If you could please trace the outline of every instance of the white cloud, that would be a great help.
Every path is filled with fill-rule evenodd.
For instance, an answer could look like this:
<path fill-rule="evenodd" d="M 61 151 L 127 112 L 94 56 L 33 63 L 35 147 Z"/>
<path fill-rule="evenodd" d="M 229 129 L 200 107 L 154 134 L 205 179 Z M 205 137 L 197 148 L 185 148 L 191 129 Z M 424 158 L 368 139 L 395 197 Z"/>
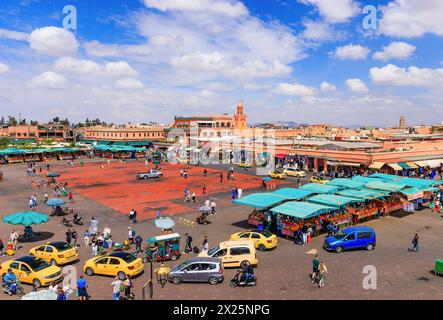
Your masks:
<path fill-rule="evenodd" d="M 4 29 L 0 29 L 0 38 L 8 39 L 12 40 L 23 41 L 27 41 L 29 37 L 29 34 L 22 32 L 15 31 Z"/>
<path fill-rule="evenodd" d="M 367 56 L 370 50 L 364 46 L 358 45 L 349 44 L 349 45 L 338 47 L 336 49 L 332 54 L 332 56 L 338 59 L 345 60 L 356 60 L 365 59 Z"/>
<path fill-rule="evenodd" d="M 336 87 L 334 85 L 327 82 L 322 82 L 320 86 L 321 90 L 326 92 L 329 91 L 335 91 L 336 89 Z"/>
<path fill-rule="evenodd" d="M 200 91 L 200 96 L 204 97 L 205 98 L 213 98 L 217 96 L 217 94 L 216 93 L 209 90 L 205 90 L 207 89 Z"/>
<path fill-rule="evenodd" d="M 381 68 L 374 67 L 370 69 L 370 78 L 374 83 L 379 84 L 398 86 L 412 86 L 416 87 L 441 88 L 443 87 L 443 68 L 438 69 L 420 68 L 413 66 L 406 68 L 402 68 L 392 64 L 389 64 Z"/>
<path fill-rule="evenodd" d="M 377 60 L 381 60 L 386 61 L 392 59 L 406 59 L 410 57 L 413 53 L 415 51 L 416 47 L 412 45 L 405 42 L 392 42 L 387 46 L 383 46 L 383 50 L 374 53 L 373 58 Z"/>
<path fill-rule="evenodd" d="M 443 1 L 439 0 L 392 0 L 387 6 L 383 6 L 382 9 L 383 16 L 380 22 L 380 32 L 389 36 L 402 37 L 419 37 L 426 33 L 430 33 L 441 36 L 443 35 L 443 21 L 442 17 L 443 7 Z"/>
<path fill-rule="evenodd" d="M 54 65 L 55 69 L 59 71 L 64 71 L 84 75 L 95 75 L 102 70 L 98 63 L 88 60 L 80 60 L 70 57 L 63 57 L 58 59 L 57 59 Z"/>
<path fill-rule="evenodd" d="M 358 79 L 347 79 L 345 83 L 347 83 L 346 84 L 350 90 L 359 93 L 366 93 L 369 91 L 367 87 L 363 82 L 362 80 Z"/>
<path fill-rule="evenodd" d="M 140 89 L 144 87 L 143 83 L 141 81 L 131 78 L 124 78 L 126 79 L 121 79 L 115 82 L 116 87 L 123 89 Z"/>
<path fill-rule="evenodd" d="M 317 41 L 321 41 L 330 39 L 334 38 L 334 35 L 332 27 L 327 23 L 320 21 L 318 21 L 306 20 L 303 24 L 305 28 L 303 32 L 302 31 L 302 36 L 304 39 Z"/>
<path fill-rule="evenodd" d="M 61 89 L 65 87 L 66 87 L 68 80 L 62 75 L 51 71 L 47 71 L 32 79 L 33 80 L 29 83 L 35 87 L 39 87 L 49 89 Z"/>
<path fill-rule="evenodd" d="M 8 72 L 10 69 L 10 67 L 9 66 L 5 64 L 0 62 L 0 74 Z"/>
<path fill-rule="evenodd" d="M 45 27 L 38 29 L 34 30 L 29 37 L 30 47 L 39 53 L 54 56 L 69 56 L 75 54 L 79 46 L 77 41 L 74 35 L 70 32 L 62 28 L 54 27 Z"/>
<path fill-rule="evenodd" d="M 345 22 L 354 16 L 358 14 L 359 8 L 357 4 L 352 0 L 297 0 L 301 3 L 308 4 L 315 6 L 321 16 L 323 16 L 328 22 L 335 23 L 340 23 Z"/>
<path fill-rule="evenodd" d="M 105 57 L 109 56 L 113 57 L 122 55 L 122 53 L 118 45 L 103 44 L 95 40 L 94 41 L 88 42 L 84 44 L 85 51 L 90 55 L 101 57 Z"/>
<path fill-rule="evenodd" d="M 210 0 L 144 0 L 146 6 L 148 7 L 157 9 L 163 11 L 175 10 L 179 11 L 204 12 L 209 12 L 217 14 L 221 14 L 226 15 L 230 17 L 236 17 L 243 16 L 248 14 L 248 10 L 240 1 Z"/>
<path fill-rule="evenodd" d="M 110 75 L 117 76 L 133 76 L 137 74 L 137 73 L 127 62 L 123 61 L 120 61 L 116 62 L 110 62 L 105 64 L 104 68 L 106 72 Z"/>
<path fill-rule="evenodd" d="M 309 96 L 314 95 L 315 91 L 315 89 L 311 87 L 309 87 L 296 83 L 291 84 L 289 83 L 280 83 L 276 88 L 271 91 L 272 92 L 278 94 L 294 96 Z"/>

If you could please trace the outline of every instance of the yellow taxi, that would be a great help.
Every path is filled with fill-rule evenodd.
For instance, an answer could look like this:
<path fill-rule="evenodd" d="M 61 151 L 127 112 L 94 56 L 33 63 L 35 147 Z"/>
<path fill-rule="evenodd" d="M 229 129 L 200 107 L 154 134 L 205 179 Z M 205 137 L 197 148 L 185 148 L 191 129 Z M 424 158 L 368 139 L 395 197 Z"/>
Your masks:
<path fill-rule="evenodd" d="M 100 275 L 117 276 L 123 281 L 127 275 L 133 277 L 142 273 L 144 269 L 142 259 L 138 258 L 132 254 L 121 251 L 118 252 L 114 252 L 106 255 L 95 257 L 86 261 L 83 268 L 84 272 L 89 276 L 96 274 Z"/>
<path fill-rule="evenodd" d="M 314 177 L 311 177 L 310 182 L 315 183 L 323 184 L 327 184 L 329 181 L 330 180 L 326 180 L 316 176 L 312 176 Z"/>
<path fill-rule="evenodd" d="M 44 245 L 38 246 L 30 249 L 29 254 L 35 257 L 40 258 L 54 265 L 65 265 L 70 263 L 79 259 L 79 255 L 77 249 L 65 242 L 58 241 L 56 242 L 50 242 Z"/>
<path fill-rule="evenodd" d="M 230 240 L 251 240 L 254 242 L 254 246 L 260 251 L 264 251 L 272 249 L 277 246 L 277 236 L 268 231 L 262 230 L 249 230 L 235 233 L 231 235 Z"/>
<path fill-rule="evenodd" d="M 288 167 L 284 169 L 283 173 L 289 176 L 295 177 L 302 178 L 306 177 L 306 173 L 304 171 L 298 170 L 295 168 L 292 167 Z"/>
<path fill-rule="evenodd" d="M 273 170 L 269 172 L 269 177 L 276 179 L 284 179 L 286 178 L 286 174 L 282 172 L 280 172 L 276 170 Z"/>
<path fill-rule="evenodd" d="M 9 268 L 11 268 L 16 277 L 23 283 L 31 284 L 37 287 L 47 286 L 54 282 L 58 282 L 63 280 L 62 268 L 48 263 L 44 260 L 31 256 L 25 256 L 20 258 L 6 261 L 0 265 L 0 273 L 2 277 L 7 273 Z"/>

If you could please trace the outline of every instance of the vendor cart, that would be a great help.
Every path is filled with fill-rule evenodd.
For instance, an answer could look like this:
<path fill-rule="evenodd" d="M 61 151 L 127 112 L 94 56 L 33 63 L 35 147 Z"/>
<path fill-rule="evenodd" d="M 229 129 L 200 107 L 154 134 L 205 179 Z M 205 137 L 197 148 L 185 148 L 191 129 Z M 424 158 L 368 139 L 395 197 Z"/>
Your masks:
<path fill-rule="evenodd" d="M 435 263 L 434 274 L 437 275 L 443 276 L 443 259 L 438 259 L 434 261 L 436 262 Z"/>
<path fill-rule="evenodd" d="M 163 235 L 154 237 L 150 237 L 147 241 L 148 246 L 145 252 L 146 255 L 143 259 L 144 264 L 149 261 L 160 262 L 169 260 L 174 261 L 180 258 L 180 240 L 181 236 L 177 233 L 173 233 L 171 234 Z"/>

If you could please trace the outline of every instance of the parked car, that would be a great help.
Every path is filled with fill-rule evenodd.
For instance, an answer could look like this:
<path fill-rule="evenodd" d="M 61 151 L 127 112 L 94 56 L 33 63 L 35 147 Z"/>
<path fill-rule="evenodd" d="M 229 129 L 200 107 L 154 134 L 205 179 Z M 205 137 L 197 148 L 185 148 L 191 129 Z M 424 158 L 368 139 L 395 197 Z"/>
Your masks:
<path fill-rule="evenodd" d="M 310 182 L 315 183 L 326 184 L 330 181 L 329 180 L 323 179 L 320 177 L 316 176 L 312 176 L 310 180 Z"/>
<path fill-rule="evenodd" d="M 52 265 L 41 259 L 31 256 L 24 256 L 20 258 L 9 260 L 1 264 L 0 269 L 0 273 L 3 279 L 9 268 L 11 268 L 16 277 L 23 283 L 31 284 L 37 287 L 48 286 L 53 282 L 58 282 L 63 280 L 62 268 Z"/>
<path fill-rule="evenodd" d="M 89 276 L 96 274 L 100 275 L 117 276 L 122 280 L 124 280 L 128 274 L 133 277 L 142 273 L 144 269 L 142 259 L 138 258 L 134 255 L 123 251 L 113 252 L 109 254 L 92 258 L 86 261 L 82 270 Z"/>
<path fill-rule="evenodd" d="M 217 246 L 206 251 L 203 251 L 197 256 L 202 257 L 216 257 L 221 258 L 222 262 L 225 267 L 239 267 L 243 266 L 246 261 L 253 265 L 257 265 L 258 261 L 256 255 L 256 251 L 253 240 L 231 240 L 222 242 Z"/>
<path fill-rule="evenodd" d="M 276 179 L 284 179 L 286 178 L 286 174 L 282 172 L 275 170 L 273 170 L 269 172 L 269 177 Z"/>
<path fill-rule="evenodd" d="M 288 167 L 284 169 L 283 173 L 289 176 L 295 177 L 302 178 L 306 177 L 306 173 L 303 171 L 295 169 L 297 168 L 292 167 Z"/>
<path fill-rule="evenodd" d="M 369 227 L 365 226 L 355 226 L 340 230 L 332 236 L 328 236 L 325 240 L 323 246 L 324 250 L 333 251 L 339 253 L 345 250 L 360 249 L 365 249 L 369 251 L 373 250 L 376 245 L 376 235 L 375 230 Z"/>
<path fill-rule="evenodd" d="M 79 259 L 79 255 L 77 249 L 65 242 L 59 241 L 49 242 L 45 245 L 41 245 L 30 249 L 29 254 L 35 257 L 40 258 L 54 265 L 64 265 L 70 263 Z"/>
<path fill-rule="evenodd" d="M 268 231 L 264 230 L 249 230 L 235 233 L 231 235 L 230 240 L 252 240 L 256 248 L 260 251 L 264 251 L 272 249 L 277 246 L 277 236 Z"/>
<path fill-rule="evenodd" d="M 163 177 L 162 172 L 154 170 L 149 170 L 148 172 L 144 173 L 139 173 L 136 175 L 137 179 L 142 179 L 157 178 L 161 178 Z"/>
<path fill-rule="evenodd" d="M 220 258 L 204 257 L 196 257 L 188 260 L 178 265 L 173 267 L 171 271 L 168 275 L 168 280 L 175 284 L 179 284 L 182 282 L 208 282 L 212 285 L 216 285 L 224 280 L 224 271 L 223 264 Z"/>

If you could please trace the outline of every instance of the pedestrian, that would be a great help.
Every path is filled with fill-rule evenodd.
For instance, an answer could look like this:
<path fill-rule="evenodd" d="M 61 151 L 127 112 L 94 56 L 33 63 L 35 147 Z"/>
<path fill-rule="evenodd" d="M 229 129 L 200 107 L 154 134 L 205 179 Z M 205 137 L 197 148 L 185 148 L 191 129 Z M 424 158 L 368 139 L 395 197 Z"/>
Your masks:
<path fill-rule="evenodd" d="M 72 233 L 71 229 L 68 228 L 68 229 L 65 234 L 66 236 L 66 242 L 69 244 L 71 244 L 72 238 Z"/>
<path fill-rule="evenodd" d="M 48 195 L 46 192 L 44 195 L 44 203 L 46 203 L 49 199 Z"/>
<path fill-rule="evenodd" d="M 135 229 L 131 228 L 133 227 L 128 227 L 128 240 L 130 244 L 133 244 L 134 242 L 135 233 Z"/>
<path fill-rule="evenodd" d="M 2 256 L 6 255 L 4 253 L 4 244 L 1 238 L 0 241 L 0 252 L 1 256 Z"/>
<path fill-rule="evenodd" d="M 204 177 L 207 177 L 208 173 L 207 169 L 205 168 L 203 173 Z"/>
<path fill-rule="evenodd" d="M 32 211 L 34 206 L 34 202 L 31 196 L 29 199 L 29 207 Z"/>
<path fill-rule="evenodd" d="M 18 234 L 15 230 L 12 230 L 9 237 L 9 243 L 11 243 L 13 248 L 12 248 L 14 252 L 17 248 L 17 243 L 19 235 Z"/>
<path fill-rule="evenodd" d="M 136 210 L 132 209 L 131 210 L 129 213 L 129 219 L 131 224 L 134 223 L 134 219 L 135 211 Z"/>
<path fill-rule="evenodd" d="M 137 235 L 134 240 L 135 242 L 136 251 L 137 253 L 142 252 L 142 246 L 143 238 L 139 235 Z"/>
<path fill-rule="evenodd" d="M 188 174 L 186 169 L 185 171 L 184 169 L 183 175 L 184 179 L 187 179 Z"/>
<path fill-rule="evenodd" d="M 311 280 L 313 284 L 315 282 L 315 278 L 317 275 L 319 271 L 320 262 L 317 253 L 312 261 L 312 269 Z"/>
<path fill-rule="evenodd" d="M 89 247 L 90 243 L 90 234 L 88 230 L 85 230 L 84 237 L 84 239 L 85 247 Z"/>
<path fill-rule="evenodd" d="M 73 228 L 71 235 L 73 242 L 73 246 L 75 247 L 79 246 L 77 245 L 78 239 L 78 234 L 76 230 L 74 229 Z"/>
<path fill-rule="evenodd" d="M 127 300 L 131 299 L 132 300 L 134 299 L 134 295 L 132 291 L 132 290 L 134 287 L 134 285 L 130 275 L 127 275 L 126 278 L 123 283 L 125 295 L 125 299 Z"/>
<path fill-rule="evenodd" d="M 206 194 L 206 186 L 207 185 L 203 184 L 202 189 L 202 194 Z"/>
<path fill-rule="evenodd" d="M 58 285 L 57 290 L 57 300 L 64 301 L 62 300 L 67 300 L 66 294 L 65 293 L 63 289 L 63 287 L 60 283 L 60 285 Z"/>
<path fill-rule="evenodd" d="M 88 296 L 87 287 L 87 280 L 85 279 L 83 274 L 80 274 L 79 278 L 77 281 L 77 294 L 79 298 L 79 300 L 87 300 Z"/>
<path fill-rule="evenodd" d="M 237 198 L 241 198 L 242 196 L 242 189 L 239 187 L 237 190 Z"/>
<path fill-rule="evenodd" d="M 210 205 L 211 209 L 211 214 L 215 215 L 216 213 L 216 204 L 214 200 L 213 199 Z"/>
<path fill-rule="evenodd" d="M 185 233 L 185 248 L 183 252 L 183 254 L 185 254 L 193 251 L 192 248 L 192 240 L 193 240 L 191 236 L 187 233 Z"/>
<path fill-rule="evenodd" d="M 223 181 L 223 173 L 220 173 L 220 183 L 224 182 Z"/>
<path fill-rule="evenodd" d="M 180 177 L 183 177 L 184 172 L 182 168 L 180 171 Z"/>
<path fill-rule="evenodd" d="M 231 196 L 233 200 L 236 199 L 236 190 L 234 186 L 231 191 Z"/>
<path fill-rule="evenodd" d="M 324 262 L 325 261 L 321 261 L 319 267 L 319 281 L 318 285 L 320 289 L 322 287 L 325 285 L 325 281 L 326 273 L 328 273 L 327 267 L 326 266 Z"/>
<path fill-rule="evenodd" d="M 91 247 L 91 255 L 93 256 L 97 256 L 98 252 L 98 244 L 96 239 L 93 239 Z"/>
<path fill-rule="evenodd" d="M 209 249 L 209 244 L 207 236 L 204 236 L 204 239 L 202 245 L 202 251 L 208 251 Z"/>
<path fill-rule="evenodd" d="M 120 300 L 120 297 L 122 285 L 122 281 L 116 276 L 114 280 L 111 284 L 112 287 L 113 285 L 113 300 L 117 300 L 116 301 Z"/>
<path fill-rule="evenodd" d="M 417 233 L 416 233 L 413 239 L 412 240 L 412 244 L 411 248 L 408 249 L 409 252 L 418 252 L 419 250 L 419 245 L 418 240 L 419 242 L 419 237 Z"/>
<path fill-rule="evenodd" d="M 305 223 L 301 229 L 303 242 L 303 246 L 306 242 L 307 244 L 307 238 L 308 228 Z"/>
<path fill-rule="evenodd" d="M 196 203 L 197 202 L 196 199 L 196 194 L 193 192 L 191 196 L 191 201 L 192 203 Z"/>
<path fill-rule="evenodd" d="M 206 199 L 205 204 L 206 207 L 210 207 L 210 200 L 208 199 Z"/>
<path fill-rule="evenodd" d="M 69 202 L 72 202 L 73 200 L 73 195 L 71 191 L 68 193 L 68 198 Z"/>

